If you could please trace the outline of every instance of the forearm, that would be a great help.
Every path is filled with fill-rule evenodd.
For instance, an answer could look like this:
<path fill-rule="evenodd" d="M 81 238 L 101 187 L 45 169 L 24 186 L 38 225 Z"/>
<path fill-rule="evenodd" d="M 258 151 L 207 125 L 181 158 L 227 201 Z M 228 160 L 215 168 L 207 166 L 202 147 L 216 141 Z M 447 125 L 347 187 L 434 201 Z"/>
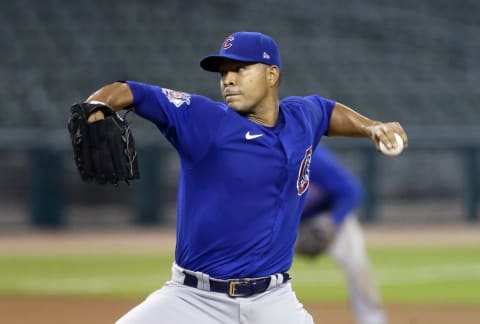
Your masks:
<path fill-rule="evenodd" d="M 88 102 L 96 101 L 104 103 L 115 111 L 131 107 L 133 104 L 133 95 L 127 83 L 120 82 L 116 82 L 102 87 L 89 96 L 85 101 Z"/>
<path fill-rule="evenodd" d="M 380 143 L 382 143 L 388 150 L 397 148 L 398 146 L 396 135 L 400 136 L 403 143 L 403 145 L 399 152 L 401 152 L 403 148 L 408 146 L 408 138 L 402 126 L 397 122 L 381 122 L 370 119 L 339 103 L 336 103 L 331 116 L 327 135 L 330 136 L 363 137 L 370 138 L 374 143 L 377 150 L 381 151 Z M 395 153 L 391 155 L 396 155 L 400 153 Z"/>
<path fill-rule="evenodd" d="M 374 125 L 381 123 L 370 119 L 358 113 L 346 106 L 340 103 L 336 103 L 331 116 L 329 127 L 328 136 L 336 136 L 359 137 L 366 137 L 370 138 L 372 135 L 372 131 L 370 127 Z"/>

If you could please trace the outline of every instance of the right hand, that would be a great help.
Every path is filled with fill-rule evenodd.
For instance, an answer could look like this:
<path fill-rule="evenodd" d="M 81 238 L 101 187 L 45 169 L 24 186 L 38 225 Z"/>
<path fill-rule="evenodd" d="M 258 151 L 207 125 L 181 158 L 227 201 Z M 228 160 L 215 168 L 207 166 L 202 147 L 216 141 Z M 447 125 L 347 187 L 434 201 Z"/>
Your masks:
<path fill-rule="evenodd" d="M 370 136 L 372 140 L 375 144 L 376 148 L 380 151 L 380 142 L 382 142 L 388 149 L 392 148 L 396 148 L 397 145 L 394 134 L 397 133 L 402 139 L 404 144 L 404 148 L 408 146 L 408 138 L 406 133 L 402 127 L 398 122 L 389 122 L 385 123 L 378 123 L 374 125 L 367 127 L 370 132 Z"/>

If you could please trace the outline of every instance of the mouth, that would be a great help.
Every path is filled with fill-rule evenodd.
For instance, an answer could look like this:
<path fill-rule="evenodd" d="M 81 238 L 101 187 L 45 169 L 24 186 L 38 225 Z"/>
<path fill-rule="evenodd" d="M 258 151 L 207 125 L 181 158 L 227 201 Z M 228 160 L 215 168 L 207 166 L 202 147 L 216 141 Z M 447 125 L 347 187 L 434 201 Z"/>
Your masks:
<path fill-rule="evenodd" d="M 223 95 L 225 100 L 229 100 L 228 99 L 233 97 L 236 96 L 240 95 L 240 92 L 238 91 L 229 90 L 225 90 Z"/>
<path fill-rule="evenodd" d="M 226 102 L 228 102 L 232 101 L 232 99 L 237 95 L 231 94 L 229 95 L 225 95 L 224 98 Z"/>

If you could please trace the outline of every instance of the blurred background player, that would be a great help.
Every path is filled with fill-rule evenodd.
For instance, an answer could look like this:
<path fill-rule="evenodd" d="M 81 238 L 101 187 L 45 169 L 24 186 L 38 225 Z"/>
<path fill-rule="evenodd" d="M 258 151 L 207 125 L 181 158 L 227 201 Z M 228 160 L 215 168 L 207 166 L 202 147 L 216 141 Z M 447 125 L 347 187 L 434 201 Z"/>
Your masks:
<path fill-rule="evenodd" d="M 355 212 L 361 203 L 363 196 L 363 190 L 359 181 L 334 155 L 331 151 L 320 144 L 312 156 L 310 175 L 310 185 L 303 213 L 296 245 L 297 254 L 313 257 L 327 253 L 341 267 L 346 279 L 350 300 L 356 323 L 361 324 L 383 324 L 388 323 L 380 303 L 379 291 L 374 280 L 366 250 L 363 234 Z"/>

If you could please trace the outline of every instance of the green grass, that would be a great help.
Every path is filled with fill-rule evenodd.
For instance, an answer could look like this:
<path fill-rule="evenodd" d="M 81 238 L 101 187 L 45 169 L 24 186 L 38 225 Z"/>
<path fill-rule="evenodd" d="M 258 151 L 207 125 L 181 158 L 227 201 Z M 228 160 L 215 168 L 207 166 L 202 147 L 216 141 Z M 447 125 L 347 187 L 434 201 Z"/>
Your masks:
<path fill-rule="evenodd" d="M 126 255 L 113 254 L 96 255 L 79 255 L 69 256 L 63 255 L 49 256 L 0 256 L 0 294 L 55 295 L 93 295 L 111 297 L 143 296 L 157 287 L 162 286 L 164 282 L 170 278 L 170 268 L 174 257 L 170 255 L 144 254 Z"/>
<path fill-rule="evenodd" d="M 117 297 L 142 297 L 162 286 L 170 276 L 170 269 L 173 259 L 173 255 L 143 254 L 117 254 L 98 255 L 50 255 L 46 256 L 10 255 L 0 256 L 0 294 L 31 295 L 67 295 Z M 437 303 L 480 304 L 480 247 L 471 246 L 454 248 L 376 248 L 368 250 L 383 300 L 392 303 Z M 294 278 L 293 284 L 299 298 L 303 301 L 318 301 L 333 302 L 344 301 L 347 297 L 345 282 L 339 269 L 327 256 L 313 260 L 297 258 L 291 272 Z"/>
<path fill-rule="evenodd" d="M 377 248 L 368 250 L 376 280 L 381 290 L 382 299 L 387 302 L 412 303 L 480 304 L 480 247 L 439 248 Z M 299 296 L 304 300 L 341 301 L 345 299 L 347 295 L 345 282 L 339 268 L 329 258 L 325 257 L 312 261 L 302 258 L 296 258 L 292 272 L 295 278 L 294 284 Z"/>

